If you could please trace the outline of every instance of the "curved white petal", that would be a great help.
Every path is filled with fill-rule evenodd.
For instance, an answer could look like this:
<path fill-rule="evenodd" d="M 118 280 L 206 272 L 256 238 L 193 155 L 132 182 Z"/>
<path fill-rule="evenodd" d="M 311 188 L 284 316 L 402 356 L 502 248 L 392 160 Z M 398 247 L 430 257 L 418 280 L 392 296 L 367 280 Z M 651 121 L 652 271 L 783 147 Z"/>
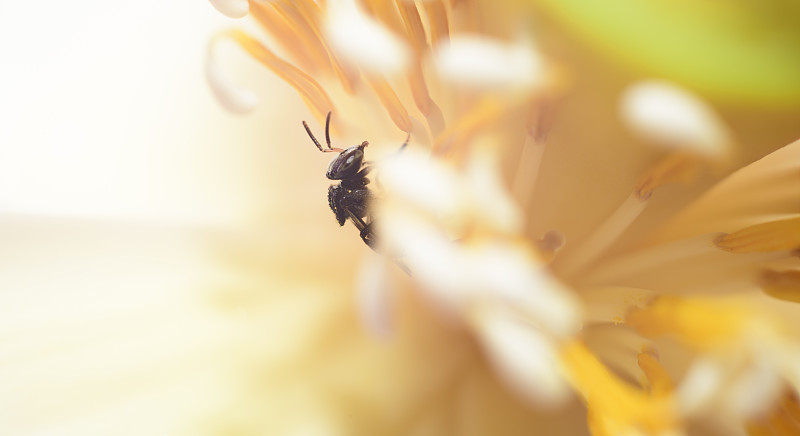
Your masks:
<path fill-rule="evenodd" d="M 214 52 L 217 38 L 213 38 L 208 47 L 205 65 L 205 76 L 210 88 L 217 99 L 223 107 L 232 112 L 242 114 L 250 112 L 258 105 L 258 98 L 253 92 L 238 87 L 227 78 L 218 62 L 216 62 Z"/>
<path fill-rule="evenodd" d="M 684 148 L 701 155 L 717 158 L 725 157 L 730 151 L 731 140 L 725 125 L 711 107 L 697 97 L 676 85 L 663 81 L 651 80 L 637 83 L 626 89 L 621 98 L 620 109 L 623 121 L 636 133 L 646 139 L 662 145 L 679 148 Z"/>
<path fill-rule="evenodd" d="M 212 5 L 220 12 L 230 18 L 243 18 L 249 14 L 249 4 L 248 0 L 209 0 Z"/>
<path fill-rule="evenodd" d="M 358 271 L 357 280 L 357 290 L 358 306 L 362 321 L 370 332 L 379 337 L 384 338 L 390 336 L 392 328 L 390 284 L 387 278 L 387 260 L 383 257 L 374 253 L 370 252 L 362 261 Z"/>
<path fill-rule="evenodd" d="M 479 316 L 477 328 L 483 345 L 496 369 L 511 390 L 540 405 L 551 406 L 561 404 L 568 397 L 570 390 L 562 376 L 559 358 L 555 346 L 547 337 L 532 326 L 523 323 L 497 311 L 488 311 Z"/>
<path fill-rule="evenodd" d="M 365 71 L 386 74 L 398 73 L 404 71 L 409 63 L 411 55 L 410 50 L 406 43 L 390 31 L 382 24 L 361 11 L 353 0 L 331 0 L 328 6 L 328 12 L 324 26 L 324 31 L 331 48 L 340 59 L 352 65 Z"/>
<path fill-rule="evenodd" d="M 441 44 L 435 51 L 433 61 L 438 72 L 443 78 L 459 84 L 480 88 L 499 89 L 519 89 L 531 88 L 543 82 L 545 75 L 545 65 L 539 54 L 525 37 L 511 43 L 476 35 L 461 35 L 452 37 L 449 42 Z"/>

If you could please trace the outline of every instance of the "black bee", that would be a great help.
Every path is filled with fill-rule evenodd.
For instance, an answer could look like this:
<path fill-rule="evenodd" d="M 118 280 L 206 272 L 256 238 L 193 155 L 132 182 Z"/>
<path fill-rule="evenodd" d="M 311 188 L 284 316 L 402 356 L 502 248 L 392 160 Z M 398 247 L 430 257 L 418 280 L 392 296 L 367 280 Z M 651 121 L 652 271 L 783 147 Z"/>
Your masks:
<path fill-rule="evenodd" d="M 372 227 L 372 216 L 369 209 L 373 196 L 371 192 L 367 187 L 370 181 L 366 176 L 372 169 L 370 163 L 364 161 L 364 148 L 368 146 L 368 142 L 364 141 L 359 145 L 344 149 L 332 147 L 329 134 L 329 129 L 331 115 L 330 111 L 326 116 L 325 134 L 327 148 L 323 148 L 304 120 L 303 125 L 309 136 L 320 151 L 325 152 L 338 152 L 339 154 L 329 165 L 326 175 L 329 180 L 339 180 L 341 183 L 329 186 L 328 195 L 329 205 L 341 227 L 349 218 L 359 230 L 361 238 L 370 248 L 375 249 L 375 237 Z"/>

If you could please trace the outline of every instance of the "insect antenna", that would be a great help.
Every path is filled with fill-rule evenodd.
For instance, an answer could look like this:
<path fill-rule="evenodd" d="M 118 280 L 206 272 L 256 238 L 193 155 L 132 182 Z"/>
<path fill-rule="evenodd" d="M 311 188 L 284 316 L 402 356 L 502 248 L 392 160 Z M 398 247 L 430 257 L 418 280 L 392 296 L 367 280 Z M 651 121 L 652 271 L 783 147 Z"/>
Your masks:
<path fill-rule="evenodd" d="M 326 125 L 325 132 L 327 147 L 329 148 L 324 149 L 316 138 L 311 131 L 306 121 L 301 121 L 308 135 L 316 146 L 321 152 L 340 152 L 344 151 L 343 149 L 331 147 L 329 132 L 329 127 L 331 115 L 331 112 L 328 112 L 326 119 Z"/>
<path fill-rule="evenodd" d="M 330 150 L 331 148 L 331 142 L 329 133 L 330 121 L 332 112 L 330 110 L 327 114 L 326 118 L 325 131 L 325 136 L 327 145 Z"/>

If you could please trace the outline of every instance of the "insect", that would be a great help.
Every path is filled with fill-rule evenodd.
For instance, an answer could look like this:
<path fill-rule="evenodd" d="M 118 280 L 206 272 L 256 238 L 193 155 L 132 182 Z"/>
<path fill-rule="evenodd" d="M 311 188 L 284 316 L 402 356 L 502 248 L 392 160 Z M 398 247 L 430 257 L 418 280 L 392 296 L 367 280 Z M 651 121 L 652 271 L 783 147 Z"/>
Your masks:
<path fill-rule="evenodd" d="M 328 194 L 329 205 L 335 216 L 340 226 L 344 225 L 349 218 L 359 231 L 362 239 L 370 248 L 375 249 L 375 235 L 372 228 L 373 220 L 369 207 L 374 196 L 367 186 L 370 181 L 366 176 L 371 171 L 372 167 L 370 163 L 364 161 L 364 149 L 368 146 L 368 142 L 364 141 L 359 145 L 344 149 L 332 147 L 329 132 L 331 112 L 326 116 L 325 135 L 327 148 L 323 148 L 311 131 L 307 123 L 302 121 L 304 128 L 318 149 L 322 152 L 338 152 L 339 154 L 329 165 L 326 175 L 328 179 L 341 181 L 329 187 Z"/>

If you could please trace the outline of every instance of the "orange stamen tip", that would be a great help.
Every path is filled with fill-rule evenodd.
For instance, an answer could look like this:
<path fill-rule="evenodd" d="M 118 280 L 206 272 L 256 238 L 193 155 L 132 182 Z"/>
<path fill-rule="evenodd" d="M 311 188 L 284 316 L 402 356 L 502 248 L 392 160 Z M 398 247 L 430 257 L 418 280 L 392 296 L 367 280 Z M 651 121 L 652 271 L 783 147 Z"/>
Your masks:
<path fill-rule="evenodd" d="M 778 299 L 791 302 L 800 303 L 800 270 L 777 271 L 766 269 L 760 275 L 758 282 L 766 294 Z"/>
<path fill-rule="evenodd" d="M 715 245 L 720 249 L 734 253 L 752 253 L 786 251 L 792 252 L 800 246 L 800 217 L 778 220 L 753 225 L 723 236 L 715 241 Z"/>

